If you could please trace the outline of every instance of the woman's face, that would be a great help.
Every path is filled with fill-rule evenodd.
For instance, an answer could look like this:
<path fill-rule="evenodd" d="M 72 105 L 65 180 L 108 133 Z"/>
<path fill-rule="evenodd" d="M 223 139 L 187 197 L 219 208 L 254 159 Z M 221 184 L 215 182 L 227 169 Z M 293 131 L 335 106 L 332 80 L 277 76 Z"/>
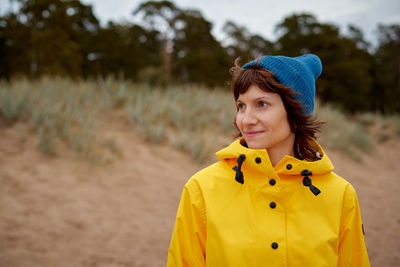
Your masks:
<path fill-rule="evenodd" d="M 238 112 L 236 118 L 236 123 L 249 148 L 256 149 L 267 149 L 290 150 L 285 153 L 291 153 L 294 142 L 294 133 L 291 131 L 286 112 L 283 102 L 279 94 L 270 92 L 265 92 L 255 85 L 251 85 L 245 94 L 240 94 L 237 100 L 237 106 Z"/>

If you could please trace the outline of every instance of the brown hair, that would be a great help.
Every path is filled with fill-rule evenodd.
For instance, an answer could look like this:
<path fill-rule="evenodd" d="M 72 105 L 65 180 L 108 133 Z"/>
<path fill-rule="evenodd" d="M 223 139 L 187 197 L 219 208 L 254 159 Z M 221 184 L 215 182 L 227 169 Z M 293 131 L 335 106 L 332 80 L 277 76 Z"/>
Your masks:
<path fill-rule="evenodd" d="M 303 107 L 300 101 L 295 100 L 296 92 L 292 91 L 289 87 L 280 83 L 274 78 L 274 74 L 270 71 L 258 66 L 257 62 L 254 66 L 244 69 L 239 66 L 239 58 L 235 60 L 235 65 L 232 69 L 233 78 L 231 82 L 231 87 L 235 100 L 237 100 L 240 94 L 246 93 L 250 86 L 255 85 L 264 91 L 269 92 L 278 93 L 282 100 L 286 110 L 291 131 L 295 134 L 294 152 L 296 158 L 314 161 L 319 159 L 316 153 L 317 152 L 317 148 L 311 145 L 311 141 L 316 139 L 316 134 L 320 132 L 320 127 L 326 123 L 317 121 L 315 117 L 303 113 L 302 110 Z M 236 120 L 234 120 L 234 126 L 239 130 L 236 124 Z M 241 136 L 240 130 L 236 136 L 237 137 Z"/>

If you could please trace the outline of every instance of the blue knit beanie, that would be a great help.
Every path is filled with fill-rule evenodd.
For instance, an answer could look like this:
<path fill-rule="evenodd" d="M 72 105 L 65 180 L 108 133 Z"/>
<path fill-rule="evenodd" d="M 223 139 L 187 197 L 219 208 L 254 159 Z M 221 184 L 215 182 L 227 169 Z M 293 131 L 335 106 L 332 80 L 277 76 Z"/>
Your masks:
<path fill-rule="evenodd" d="M 300 100 L 303 106 L 303 114 L 311 114 L 314 108 L 315 86 L 315 81 L 322 72 L 322 65 L 319 57 L 313 54 L 306 54 L 298 57 L 274 56 L 263 56 L 258 61 L 258 66 L 273 72 L 275 78 L 278 82 L 291 88 L 292 91 L 301 93 L 295 96 L 296 100 Z M 246 69 L 257 65 L 257 59 L 244 65 L 243 68 Z"/>

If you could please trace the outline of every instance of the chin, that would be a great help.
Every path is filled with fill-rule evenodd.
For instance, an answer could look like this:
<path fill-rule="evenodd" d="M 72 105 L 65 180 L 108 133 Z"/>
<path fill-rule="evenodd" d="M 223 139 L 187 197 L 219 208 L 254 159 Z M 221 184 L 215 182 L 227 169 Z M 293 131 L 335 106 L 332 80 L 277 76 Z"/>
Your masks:
<path fill-rule="evenodd" d="M 258 142 L 246 141 L 247 147 L 250 149 L 265 149 L 267 146 L 264 144 Z"/>

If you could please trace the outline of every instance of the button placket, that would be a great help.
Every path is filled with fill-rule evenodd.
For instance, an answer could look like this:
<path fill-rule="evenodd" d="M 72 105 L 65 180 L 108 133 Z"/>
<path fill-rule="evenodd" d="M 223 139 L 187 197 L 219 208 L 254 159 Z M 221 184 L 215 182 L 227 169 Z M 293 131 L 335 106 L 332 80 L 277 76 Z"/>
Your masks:
<path fill-rule="evenodd" d="M 280 218 L 280 212 L 277 210 L 273 210 L 277 208 L 277 204 L 275 201 L 271 201 L 270 199 L 270 202 L 266 205 L 270 206 L 268 208 L 275 211 L 270 211 L 276 214 L 272 216 L 279 216 Z M 270 187 L 269 186 L 273 187 L 277 186 L 278 178 L 267 177 L 269 185 L 266 186 Z M 277 242 L 272 242 L 274 240 L 271 240 L 270 242 L 271 249 L 276 250 L 277 250 L 279 246 Z M 256 157 L 255 156 L 254 161 L 258 166 L 258 164 L 262 164 L 262 160 L 260 157 Z M 267 193 L 268 191 L 272 190 L 279 195 L 279 190 L 279 188 L 271 188 L 268 190 L 267 188 Z M 276 196 L 278 195 L 272 194 L 272 196 Z M 290 170 L 292 168 L 291 164 L 290 166 Z M 275 189 L 278 190 L 278 191 L 275 192 L 275 190 L 273 189 Z M 271 196 L 269 192 L 268 194 L 270 196 Z"/>
<path fill-rule="evenodd" d="M 271 201 L 269 204 L 270 209 L 274 209 L 278 206 L 277 205 L 275 201 Z M 273 242 L 271 243 L 271 247 L 273 250 L 277 250 L 279 246 L 277 242 Z M 276 182 L 277 181 L 273 178 L 272 177 L 269 181 L 270 186 L 275 186 Z M 274 211 L 272 212 L 276 212 L 278 211 Z"/>

